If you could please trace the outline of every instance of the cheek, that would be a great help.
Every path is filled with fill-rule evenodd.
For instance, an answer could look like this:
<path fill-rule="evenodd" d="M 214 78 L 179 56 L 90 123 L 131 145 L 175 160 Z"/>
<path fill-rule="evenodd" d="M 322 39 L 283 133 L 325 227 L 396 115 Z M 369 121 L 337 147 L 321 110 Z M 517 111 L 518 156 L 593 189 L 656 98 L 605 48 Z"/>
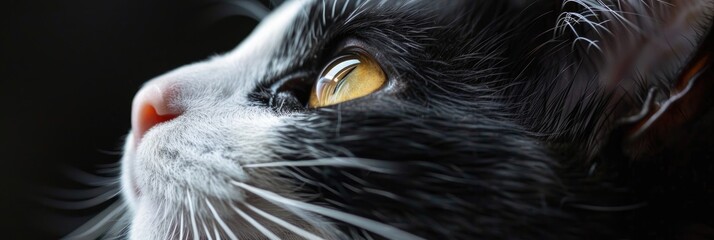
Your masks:
<path fill-rule="evenodd" d="M 243 195 L 230 183 L 231 181 L 248 182 L 254 181 L 259 174 L 243 168 L 246 164 L 276 161 L 280 159 L 275 152 L 282 148 L 278 129 L 285 124 L 282 119 L 264 110 L 256 108 L 245 108 L 228 115 L 223 111 L 215 111 L 198 114 L 186 114 L 153 128 L 145 134 L 139 145 L 134 149 L 130 147 L 125 155 L 123 176 L 126 189 L 135 189 L 125 194 L 132 198 L 138 191 L 141 196 L 147 196 L 163 200 L 178 201 L 190 190 L 202 195 L 223 199 L 242 199 Z"/>

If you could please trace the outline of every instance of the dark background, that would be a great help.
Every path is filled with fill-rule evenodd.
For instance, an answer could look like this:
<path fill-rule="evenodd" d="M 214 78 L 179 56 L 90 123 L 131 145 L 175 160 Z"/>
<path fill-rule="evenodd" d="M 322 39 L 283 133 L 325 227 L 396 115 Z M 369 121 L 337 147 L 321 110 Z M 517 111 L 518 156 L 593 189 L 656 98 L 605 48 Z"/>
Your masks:
<path fill-rule="evenodd" d="M 1 130 L 0 179 L 0 227 L 5 238 L 56 238 L 71 231 L 102 207 L 78 211 L 58 209 L 41 204 L 46 195 L 44 189 L 82 188 L 82 184 L 69 180 L 60 169 L 68 166 L 91 172 L 97 164 L 113 163 L 119 160 L 124 135 L 129 132 L 131 100 L 143 82 L 174 68 L 230 50 L 250 32 L 257 22 L 253 18 L 241 16 L 230 7 L 237 2 L 198 0 L 185 1 L 167 0 L 81 0 L 65 1 L 43 0 L 39 1 L 10 1 L 1 4 L 0 67 L 0 122 Z M 274 4 L 263 1 L 266 7 L 272 8 Z"/>

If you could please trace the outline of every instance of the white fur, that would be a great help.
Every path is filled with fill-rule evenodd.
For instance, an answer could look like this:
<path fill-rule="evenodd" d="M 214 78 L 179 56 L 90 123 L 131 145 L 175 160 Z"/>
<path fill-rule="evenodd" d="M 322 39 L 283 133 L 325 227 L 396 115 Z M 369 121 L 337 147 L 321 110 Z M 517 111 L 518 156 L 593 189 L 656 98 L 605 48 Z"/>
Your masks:
<path fill-rule="evenodd" d="M 123 160 L 122 177 L 123 194 L 132 220 L 130 231 L 130 239 L 221 238 L 225 239 L 281 238 L 298 235 L 309 238 L 332 238 L 333 226 L 305 209 L 325 215 L 341 216 L 343 221 L 389 236 L 405 238 L 412 236 L 367 219 L 333 212 L 317 205 L 293 204 L 300 207 L 279 206 L 279 202 L 296 203 L 301 197 L 293 194 L 294 184 L 275 177 L 275 173 L 256 166 L 283 164 L 274 154 L 274 149 L 291 144 L 282 142 L 278 130 L 291 124 L 292 116 L 278 115 L 266 109 L 250 106 L 247 96 L 263 79 L 272 57 L 284 41 L 303 41 L 299 39 L 286 39 L 284 35 L 309 1 L 293 1 L 285 4 L 261 23 L 254 33 L 235 49 L 227 54 L 177 69 L 150 81 L 176 89 L 170 103 L 171 107 L 184 111 L 179 117 L 151 128 L 139 142 L 132 134 L 128 137 Z M 681 48 L 692 48 L 687 41 L 695 34 L 694 30 L 675 26 L 647 26 L 631 22 L 649 18 L 663 18 L 671 15 L 680 21 L 663 21 L 687 26 L 684 16 L 701 14 L 703 7 L 684 4 L 674 7 L 661 2 L 581 0 L 567 0 L 562 5 L 580 5 L 579 12 L 564 12 L 556 22 L 556 34 L 574 33 L 576 43 L 584 42 L 586 47 L 598 50 L 603 60 L 620 59 L 622 54 L 649 56 L 641 53 L 670 54 Z M 650 59 L 682 59 L 653 57 L 636 62 L 638 67 L 677 65 L 681 63 L 652 63 Z M 606 79 L 619 79 L 617 69 L 601 69 L 602 85 L 610 84 Z M 266 199 L 247 194 L 244 189 L 258 189 L 267 196 L 277 193 L 281 198 Z M 267 215 L 286 221 L 253 221 L 248 216 Z M 655 4 L 660 15 L 651 15 L 648 11 Z M 355 161 L 350 161 L 351 166 L 374 167 Z M 636 40 L 642 38 L 659 40 L 642 44 Z M 667 34 L 670 29 L 686 29 L 675 34 Z M 334 15 L 336 11 L 334 7 L 322 13 Z M 327 15 L 322 15 L 322 24 L 326 24 Z M 613 40 L 607 37 L 612 34 L 619 36 Z M 287 68 L 287 62 L 285 66 L 271 66 L 280 69 Z M 316 157 L 321 153 L 310 152 Z M 620 64 L 606 64 L 616 67 Z"/>
<path fill-rule="evenodd" d="M 300 228 L 322 236 L 330 226 L 315 216 L 297 210 L 278 207 L 262 199 L 248 196 L 240 189 L 231 184 L 232 181 L 244 182 L 282 193 L 284 197 L 298 199 L 298 196 L 289 196 L 293 187 L 288 183 L 277 180 L 271 180 L 272 174 L 268 172 L 254 171 L 249 172 L 240 165 L 259 163 L 277 159 L 272 150 L 281 143 L 277 130 L 289 123 L 290 119 L 248 104 L 247 95 L 259 82 L 269 64 L 269 58 L 277 49 L 294 19 L 307 2 L 303 1 L 294 1 L 286 4 L 262 22 L 252 35 L 234 50 L 224 55 L 183 67 L 150 81 L 176 89 L 169 104 L 172 108 L 184 110 L 179 117 L 152 127 L 138 142 L 131 133 L 127 139 L 122 171 L 123 194 L 131 214 L 132 222 L 129 235 L 131 239 L 212 238 L 250 238 L 263 237 L 268 231 L 278 236 L 287 236 L 291 231 L 271 222 L 257 222 L 245 217 L 246 203 L 252 207 L 289 222 Z"/>

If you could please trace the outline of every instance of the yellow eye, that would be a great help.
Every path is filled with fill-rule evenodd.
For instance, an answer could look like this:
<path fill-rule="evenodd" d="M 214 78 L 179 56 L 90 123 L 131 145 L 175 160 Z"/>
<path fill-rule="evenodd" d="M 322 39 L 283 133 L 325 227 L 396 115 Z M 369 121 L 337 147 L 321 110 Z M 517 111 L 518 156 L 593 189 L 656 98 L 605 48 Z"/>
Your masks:
<path fill-rule="evenodd" d="M 353 53 L 339 57 L 334 60 L 323 70 L 314 86 L 310 95 L 309 106 L 313 108 L 322 107 L 331 105 L 362 97 L 374 92 L 384 85 L 386 78 L 384 73 L 376 61 L 367 56 L 361 54 Z"/>

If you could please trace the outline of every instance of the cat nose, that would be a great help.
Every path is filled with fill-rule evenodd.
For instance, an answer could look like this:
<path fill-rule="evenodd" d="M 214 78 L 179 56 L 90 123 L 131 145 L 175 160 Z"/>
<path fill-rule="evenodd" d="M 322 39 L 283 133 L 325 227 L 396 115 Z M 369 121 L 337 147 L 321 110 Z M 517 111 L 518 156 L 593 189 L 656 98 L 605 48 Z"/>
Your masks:
<path fill-rule="evenodd" d="M 172 120 L 181 114 L 181 112 L 170 106 L 171 96 L 174 95 L 170 88 L 161 82 L 154 82 L 143 86 L 135 96 L 132 105 L 132 131 L 137 143 L 147 131 L 158 124 Z"/>

